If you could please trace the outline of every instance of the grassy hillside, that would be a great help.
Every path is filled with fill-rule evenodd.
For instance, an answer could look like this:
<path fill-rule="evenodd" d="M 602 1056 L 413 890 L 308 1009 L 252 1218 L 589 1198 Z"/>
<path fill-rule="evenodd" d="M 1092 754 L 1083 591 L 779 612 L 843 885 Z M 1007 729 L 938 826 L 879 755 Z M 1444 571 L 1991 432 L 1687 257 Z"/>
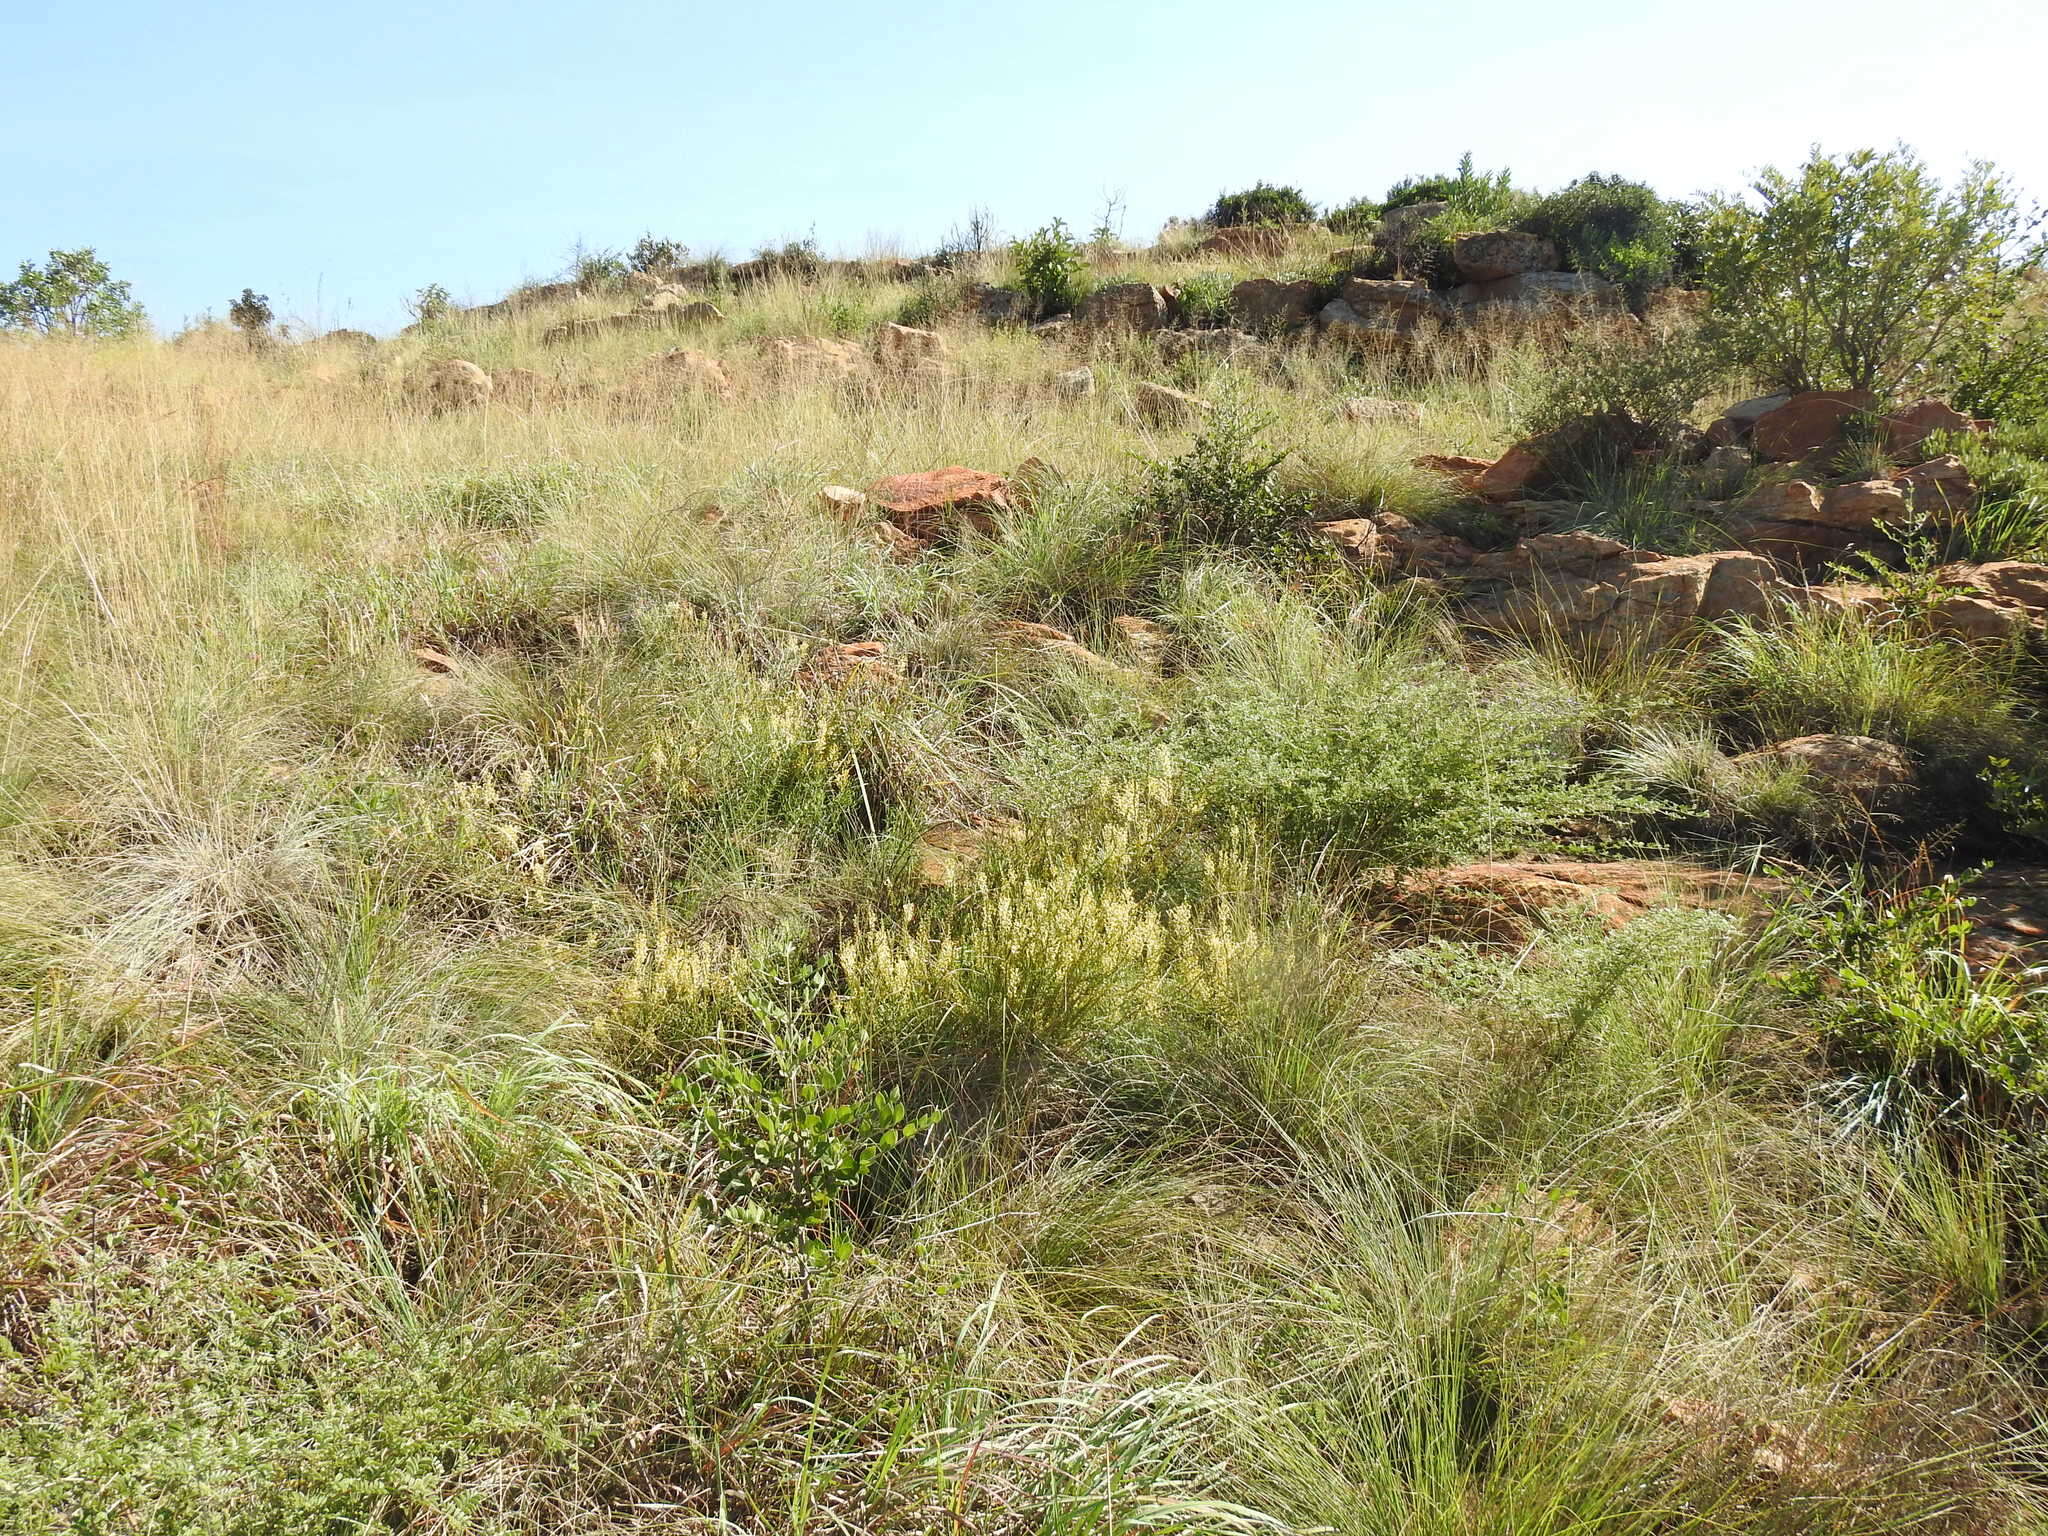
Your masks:
<path fill-rule="evenodd" d="M 595 294 L 374 345 L 0 345 L 0 1404 L 0 1525 L 25 1532 L 1748 1532 L 2033 1531 L 2041 1521 L 2039 998 L 2019 966 L 1966 965 L 1963 900 L 1938 868 L 2039 857 L 2038 638 L 1964 645 L 1899 612 L 1807 610 L 1617 650 L 1474 630 L 1448 590 L 1348 562 L 1313 522 L 1394 513 L 1498 549 L 1515 534 L 1418 455 L 1496 456 L 1528 431 L 1584 341 L 1546 327 L 1373 358 L 1304 338 L 1257 365 L 1163 361 L 1158 339 L 985 327 L 936 284 L 836 276 L 716 293 L 724 323 L 543 344 L 550 327 L 632 302 Z M 818 493 L 954 464 L 1014 477 L 992 530 L 903 559 Z M 1881 808 L 1746 752 L 1817 731 L 1875 737 L 1903 751 L 1921 788 Z M 1632 468 L 1551 515 L 1674 552 L 1717 547 L 1668 482 Z M 1644 901 L 1543 903 L 1428 872 L 1532 858 L 1630 864 Z M 946 338 L 940 372 L 778 368 L 764 339 L 872 337 L 906 313 Z M 1323 272 L 1338 235 L 1265 259 L 1135 255 L 1101 281 Z M 446 357 L 539 376 L 475 409 L 433 412 L 414 385 Z M 1155 428 L 1131 404 L 1144 381 L 1209 401 L 1200 420 Z M 730 399 L 650 360 L 679 343 L 724 363 Z M 1420 402 L 1421 422 L 1347 420 L 1356 395 Z"/>

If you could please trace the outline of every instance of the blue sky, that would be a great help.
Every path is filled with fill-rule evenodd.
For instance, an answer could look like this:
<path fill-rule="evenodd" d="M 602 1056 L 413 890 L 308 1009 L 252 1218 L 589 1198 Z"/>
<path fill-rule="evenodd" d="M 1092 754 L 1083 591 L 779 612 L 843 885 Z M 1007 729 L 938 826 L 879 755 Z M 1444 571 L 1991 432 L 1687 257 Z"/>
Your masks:
<path fill-rule="evenodd" d="M 923 251 L 979 203 L 1011 234 L 1058 214 L 1086 229 L 1116 192 L 1132 239 L 1257 178 L 1296 183 L 1324 203 L 1380 192 L 1398 176 L 1450 167 L 1462 150 L 1540 187 L 1592 170 L 1634 174 L 1673 194 L 1737 185 L 1763 163 L 1794 164 L 1808 148 L 1911 142 L 1945 175 L 1971 155 L 1996 159 L 2031 196 L 2048 197 L 2048 113 L 2039 74 L 2048 53 L 2048 1 L 1786 0 L 1762 7 L 1665 0 L 1403 2 L 1050 0 L 1009 8 L 960 3 L 705 5 L 616 0 L 591 8 L 502 0 L 336 6 L 110 0 L 89 9 L 51 0 L 0 0 L 0 273 L 53 247 L 97 246 L 166 330 L 254 285 L 284 317 L 384 331 L 404 322 L 403 296 L 432 281 L 473 302 L 561 267 L 575 242 L 623 247 L 645 229 L 741 257 L 758 243 L 813 234 L 827 250 L 856 254 L 878 241 Z"/>

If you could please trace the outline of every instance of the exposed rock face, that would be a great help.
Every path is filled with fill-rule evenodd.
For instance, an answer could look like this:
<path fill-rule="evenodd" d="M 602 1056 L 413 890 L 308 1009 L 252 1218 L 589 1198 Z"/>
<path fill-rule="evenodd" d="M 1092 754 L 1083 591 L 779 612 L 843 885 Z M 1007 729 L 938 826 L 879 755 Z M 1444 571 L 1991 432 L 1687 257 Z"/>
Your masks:
<path fill-rule="evenodd" d="M 1868 482 L 1826 491 L 1805 480 L 1762 485 L 1725 520 L 1728 530 L 1745 548 L 1767 554 L 1795 568 L 1814 569 L 1860 548 L 1885 549 L 1889 546 L 1876 521 L 1904 508 L 1904 500 L 1885 482 Z"/>
<path fill-rule="evenodd" d="M 880 641 L 859 641 L 822 646 L 810 656 L 797 673 L 797 681 L 806 687 L 843 689 L 851 687 L 892 688 L 904 682 L 904 674 Z"/>
<path fill-rule="evenodd" d="M 945 339 L 936 332 L 889 323 L 880 327 L 875 336 L 874 354 L 876 362 L 884 371 L 900 375 L 916 372 L 935 374 L 943 371 L 950 354 Z"/>
<path fill-rule="evenodd" d="M 1443 201 L 1426 201 L 1387 211 L 1382 217 L 1374 238 L 1377 250 L 1398 265 L 1404 264 L 1413 258 L 1425 225 L 1448 210 L 1449 204 Z"/>
<path fill-rule="evenodd" d="M 1314 323 L 1319 285 L 1309 280 L 1282 281 L 1270 278 L 1257 278 L 1238 283 L 1232 290 L 1231 303 L 1234 314 L 1245 327 L 1260 334 L 1305 330 Z"/>
<path fill-rule="evenodd" d="M 1277 258 L 1285 255 L 1290 245 L 1290 232 L 1283 226 L 1262 225 L 1230 227 L 1220 230 L 1198 243 L 1194 250 L 1202 254 L 1224 257 L 1249 258 Z"/>
<path fill-rule="evenodd" d="M 1081 301 L 1075 311 L 1075 321 L 1082 329 L 1094 332 L 1119 331 L 1154 331 L 1167 327 L 1171 318 L 1171 307 L 1166 292 L 1149 283 L 1131 282 L 1105 286 L 1096 290 Z"/>
<path fill-rule="evenodd" d="M 578 340 L 593 338 L 603 334 L 605 326 L 603 321 L 594 317 L 583 316 L 569 318 L 547 328 L 542 334 L 543 345 L 558 345 Z"/>
<path fill-rule="evenodd" d="M 1973 430 L 1973 422 L 1939 399 L 1924 398 L 1886 418 L 1884 425 L 1886 447 L 1892 454 L 1905 457 L 1917 454 L 1932 435 L 1942 432 L 1961 432 Z"/>
<path fill-rule="evenodd" d="M 1521 318 L 1568 319 L 1578 315 L 1616 314 L 1625 309 L 1625 298 L 1620 287 L 1593 274 L 1532 271 L 1502 277 L 1493 281 L 1466 284 L 1453 291 L 1452 300 L 1476 313 L 1478 318 L 1510 314 Z"/>
<path fill-rule="evenodd" d="M 1414 467 L 1445 476 L 1469 493 L 1475 493 L 1480 476 L 1491 468 L 1494 462 L 1469 456 L 1432 454 L 1419 456 L 1411 461 Z"/>
<path fill-rule="evenodd" d="M 531 407 L 540 403 L 554 393 L 550 381 L 534 370 L 516 367 L 491 371 L 492 398 L 498 402 L 523 407 Z"/>
<path fill-rule="evenodd" d="M 1897 746 L 1865 736 L 1817 734 L 1780 742 L 1738 758 L 1737 763 L 1766 763 L 1800 769 L 1817 780 L 1873 809 L 1911 788 L 1915 777 L 1910 763 Z"/>
<path fill-rule="evenodd" d="M 1876 397 L 1863 391 L 1823 391 L 1793 395 L 1755 418 L 1749 432 L 1750 443 L 1758 457 L 1768 462 L 1784 462 L 1801 459 L 1840 442 L 1845 424 L 1856 414 L 1869 411 L 1877 404 Z"/>
<path fill-rule="evenodd" d="M 733 382 L 723 363 L 707 354 L 691 348 L 675 348 L 651 360 L 660 377 L 669 387 L 686 392 L 707 394 L 724 402 L 734 398 Z"/>
<path fill-rule="evenodd" d="M 1463 234 L 1452 243 L 1452 259 L 1466 283 L 1483 284 L 1528 273 L 1554 271 L 1558 265 L 1558 251 L 1551 242 L 1535 235 L 1511 231 Z"/>
<path fill-rule="evenodd" d="M 1072 401 L 1086 398 L 1094 394 L 1096 385 L 1092 367 L 1082 366 L 1059 373 L 1054 380 L 1054 392 L 1060 399 Z"/>
<path fill-rule="evenodd" d="M 868 515 L 869 501 L 865 493 L 849 487 L 829 484 L 820 490 L 818 500 L 821 508 L 836 518 L 851 523 L 862 521 Z"/>
<path fill-rule="evenodd" d="M 1009 621 L 996 624 L 991 631 L 992 637 L 1006 646 L 1077 663 L 1102 674 L 1137 681 L 1142 675 L 1090 649 L 1076 640 L 1072 634 L 1049 625 L 1026 621 Z"/>
<path fill-rule="evenodd" d="M 1339 413 L 1344 421 L 1362 425 L 1422 425 L 1424 418 L 1424 407 L 1418 402 L 1361 396 L 1348 398 L 1340 402 Z"/>
<path fill-rule="evenodd" d="M 343 328 L 329 331 L 319 338 L 320 343 L 341 346 L 351 346 L 367 351 L 374 350 L 377 344 L 376 338 L 369 333 L 357 330 Z"/>
<path fill-rule="evenodd" d="M 493 392 L 492 377 L 476 364 L 463 359 L 446 359 L 431 365 L 417 379 L 416 390 L 434 415 L 482 406 L 491 400 Z"/>
<path fill-rule="evenodd" d="M 772 338 L 762 343 L 762 355 L 775 373 L 787 377 L 856 378 L 862 373 L 863 355 L 857 343 L 825 338 Z"/>
<path fill-rule="evenodd" d="M 1976 489 L 1962 460 L 1956 455 L 1947 455 L 1901 472 L 1893 481 L 1910 500 L 1915 511 L 1931 515 L 1967 511 L 1975 505 Z"/>
<path fill-rule="evenodd" d="M 2024 562 L 1994 562 L 1981 565 L 1960 564 L 1943 567 L 1936 573 L 1942 590 L 1914 610 L 1936 633 L 1967 642 L 2006 642 L 2027 633 L 2041 634 L 2048 625 L 2048 566 Z M 1809 603 L 1851 613 L 1867 613 L 1883 618 L 1896 617 L 1898 608 L 1896 593 L 1871 583 L 1840 582 L 1808 589 L 1803 595 Z"/>
<path fill-rule="evenodd" d="M 1590 863 L 1560 860 L 1483 863 L 1416 872 L 1405 880 L 1393 901 L 1402 925 L 1433 937 L 1449 937 L 1475 942 L 1520 945 L 1529 942 L 1547 916 L 1589 912 L 1610 928 L 1618 928 L 1660 907 L 1677 906 L 1745 913 L 1757 910 L 1783 883 L 1665 861 Z"/>
<path fill-rule="evenodd" d="M 1141 382 L 1133 390 L 1133 405 L 1140 419 L 1149 425 L 1160 427 L 1184 426 L 1200 417 L 1207 409 L 1206 404 L 1194 396 L 1155 383 Z"/>
<path fill-rule="evenodd" d="M 1143 666 L 1154 671 L 1161 670 L 1172 643 L 1172 633 L 1164 625 L 1136 616 L 1120 616 L 1111 620 L 1111 624 L 1135 659 Z"/>
<path fill-rule="evenodd" d="M 1498 460 L 1479 473 L 1473 482 L 1473 490 L 1488 501 L 1506 501 L 1515 499 L 1546 473 L 1546 458 L 1540 446 L 1533 443 L 1521 443 L 1513 446 Z"/>
<path fill-rule="evenodd" d="M 1345 279 L 1337 297 L 1367 324 L 1407 333 L 1427 323 L 1443 324 L 1453 317 L 1447 302 L 1422 281 L 1372 279 L 1354 276 Z"/>
<path fill-rule="evenodd" d="M 1775 394 L 1762 397 L 1755 397 L 1732 405 L 1708 428 L 1707 439 L 1711 446 L 1735 445 L 1745 441 L 1757 420 L 1791 400 L 1789 394 Z"/>
<path fill-rule="evenodd" d="M 1003 477 L 954 465 L 933 471 L 888 477 L 868 488 L 869 502 L 883 518 L 914 539 L 937 543 L 955 537 L 962 528 L 992 535 L 996 528 L 995 514 L 1010 510 L 1009 482 Z"/>
<path fill-rule="evenodd" d="M 1742 551 L 1670 558 L 1632 550 L 1617 542 L 1584 532 L 1532 536 L 1506 551 L 1477 556 L 1465 570 L 1468 583 L 1493 584 L 1495 591 L 1473 591 L 1470 599 L 1475 617 L 1513 632 L 1557 634 L 1611 645 L 1672 642 L 1697 620 L 1766 616 L 1784 589 L 1766 559 Z"/>
<path fill-rule="evenodd" d="M 979 284 L 969 290 L 969 297 L 974 306 L 977 317 L 985 323 L 993 325 L 1028 325 L 1037 315 L 1036 301 L 1023 290 Z"/>
<path fill-rule="evenodd" d="M 1189 358 L 1199 358 L 1248 366 L 1267 365 L 1274 357 L 1268 346 L 1257 337 L 1241 330 L 1219 329 L 1194 331 L 1164 331 L 1159 333 L 1158 344 L 1161 357 L 1170 364 Z"/>

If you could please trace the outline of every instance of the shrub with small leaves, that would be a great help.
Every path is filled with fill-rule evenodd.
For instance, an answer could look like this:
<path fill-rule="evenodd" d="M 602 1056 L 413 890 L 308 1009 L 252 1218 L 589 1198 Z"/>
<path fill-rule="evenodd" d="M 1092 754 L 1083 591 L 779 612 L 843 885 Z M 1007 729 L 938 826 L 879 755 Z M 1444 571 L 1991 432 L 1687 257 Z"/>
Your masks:
<path fill-rule="evenodd" d="M 230 322 L 252 339 L 267 333 L 274 319 L 268 296 L 255 293 L 252 289 L 245 287 L 240 296 L 230 304 L 228 311 Z"/>
<path fill-rule="evenodd" d="M 1307 499 L 1281 485 L 1277 472 L 1292 450 L 1272 447 L 1263 437 L 1273 422 L 1240 397 L 1228 395 L 1216 403 L 1186 451 L 1174 459 L 1149 464 L 1140 493 L 1140 513 L 1167 537 L 1184 543 L 1225 545 L 1273 553 L 1300 552 L 1306 545 Z"/>
<path fill-rule="evenodd" d="M 1232 318 L 1231 295 L 1237 281 L 1233 273 L 1221 271 L 1205 271 L 1183 278 L 1178 285 L 1178 304 L 1187 323 L 1195 328 L 1212 328 L 1226 325 Z"/>
<path fill-rule="evenodd" d="M 1315 207 L 1297 187 L 1270 184 L 1261 181 L 1249 189 L 1219 195 L 1206 216 L 1206 221 L 1217 228 L 1313 222 L 1316 216 Z"/>
<path fill-rule="evenodd" d="M 642 235 L 626 254 L 626 260 L 632 271 L 640 273 L 667 273 L 679 269 L 688 262 L 690 254 L 689 247 L 681 242 L 654 236 L 651 232 Z"/>
<path fill-rule="evenodd" d="M 1015 243 L 1012 250 L 1018 285 L 1036 301 L 1042 313 L 1055 314 L 1070 311 L 1083 295 L 1086 266 L 1085 253 L 1061 219 L 1056 218 L 1032 235 Z"/>
<path fill-rule="evenodd" d="M 428 284 L 416 292 L 406 305 L 420 326 L 431 326 L 447 319 L 454 311 L 448 290 L 442 284 Z"/>

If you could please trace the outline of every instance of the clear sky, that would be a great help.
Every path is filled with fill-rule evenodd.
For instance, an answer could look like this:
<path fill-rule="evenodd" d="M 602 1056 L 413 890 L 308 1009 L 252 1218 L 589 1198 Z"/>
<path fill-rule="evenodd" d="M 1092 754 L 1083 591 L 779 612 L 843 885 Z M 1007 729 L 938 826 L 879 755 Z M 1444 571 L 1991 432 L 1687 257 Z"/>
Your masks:
<path fill-rule="evenodd" d="M 731 255 L 813 233 L 827 252 L 928 249 L 977 204 L 1015 234 L 1058 214 L 1087 230 L 1108 194 L 1122 194 L 1130 239 L 1257 178 L 1298 184 L 1320 203 L 1379 193 L 1400 176 L 1449 168 L 1462 151 L 1542 188 L 1594 169 L 1640 176 L 1672 195 L 1737 186 L 1761 164 L 1793 165 L 1813 143 L 1832 150 L 1911 142 L 1946 176 L 1972 155 L 1995 159 L 2034 197 L 2048 196 L 2048 0 L 1790 0 L 1744 5 L 1695 0 L 1369 0 L 1049 0 L 999 7 L 958 0 L 710 5 L 616 0 L 589 7 L 518 0 L 364 0 L 332 6 L 199 0 L 0 0 L 0 274 L 55 247 L 96 246 L 166 331 L 254 286 L 287 318 L 386 331 L 404 322 L 403 296 L 432 281 L 473 302 L 562 267 L 574 242 L 618 248 L 648 230 Z"/>

